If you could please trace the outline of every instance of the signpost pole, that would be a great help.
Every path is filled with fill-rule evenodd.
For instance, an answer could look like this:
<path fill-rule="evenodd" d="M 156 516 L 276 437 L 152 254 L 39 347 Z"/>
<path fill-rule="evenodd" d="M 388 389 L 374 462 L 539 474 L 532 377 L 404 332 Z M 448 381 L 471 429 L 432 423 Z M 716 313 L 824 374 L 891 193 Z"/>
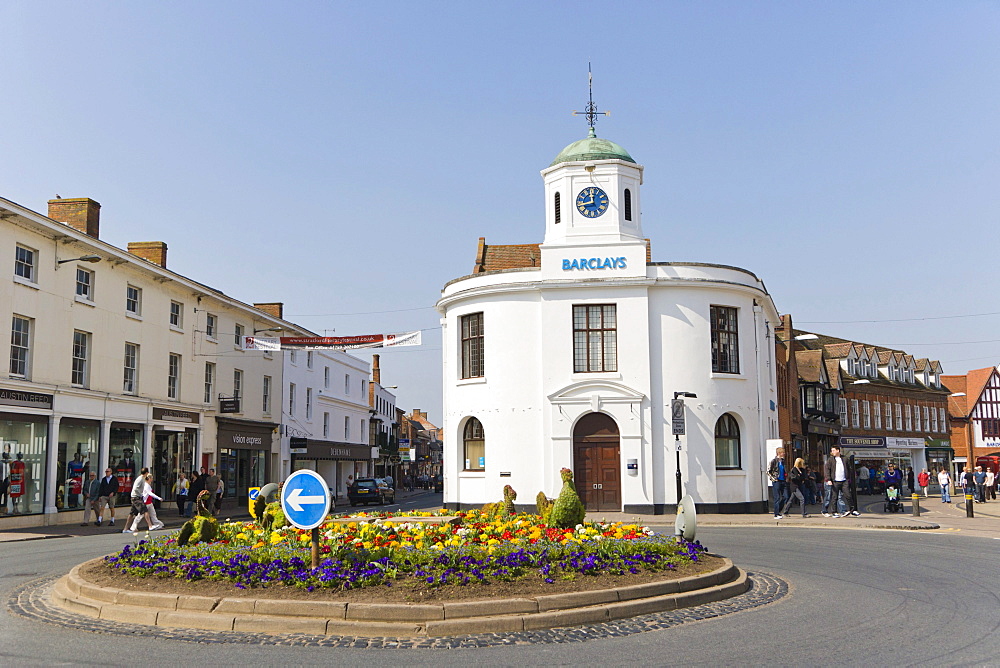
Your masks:
<path fill-rule="evenodd" d="M 311 531 L 311 566 L 313 570 L 317 569 L 319 565 L 319 527 L 314 527 Z"/>

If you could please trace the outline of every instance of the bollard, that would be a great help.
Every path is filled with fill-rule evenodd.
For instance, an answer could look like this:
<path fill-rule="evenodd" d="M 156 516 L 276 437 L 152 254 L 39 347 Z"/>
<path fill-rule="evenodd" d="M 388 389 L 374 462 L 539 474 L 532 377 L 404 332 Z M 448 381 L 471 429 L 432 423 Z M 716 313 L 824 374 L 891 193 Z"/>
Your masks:
<path fill-rule="evenodd" d="M 973 496 L 972 494 L 965 494 L 966 505 L 966 509 L 967 517 L 972 518 L 974 517 Z"/>
<path fill-rule="evenodd" d="M 912 516 L 916 517 L 920 516 L 919 496 L 917 493 L 913 493 L 911 497 L 912 503 Z"/>

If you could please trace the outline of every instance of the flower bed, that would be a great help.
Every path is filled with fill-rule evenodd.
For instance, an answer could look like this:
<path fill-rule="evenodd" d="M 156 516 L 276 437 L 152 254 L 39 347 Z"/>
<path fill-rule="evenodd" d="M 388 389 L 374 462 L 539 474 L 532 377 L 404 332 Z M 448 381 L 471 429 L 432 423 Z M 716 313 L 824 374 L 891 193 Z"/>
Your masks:
<path fill-rule="evenodd" d="M 567 529 L 545 526 L 534 514 L 492 519 L 474 511 L 459 514 L 456 523 L 434 524 L 395 522 L 389 517 L 374 521 L 328 522 L 320 528 L 320 566 L 314 570 L 309 567 L 310 532 L 287 527 L 269 533 L 252 523 L 222 523 L 218 542 L 179 547 L 173 537 L 143 541 L 105 559 L 114 568 L 129 575 L 227 581 L 240 588 L 290 586 L 313 590 L 319 588 L 339 590 L 375 586 L 433 587 L 531 579 L 547 583 L 591 575 L 670 571 L 680 565 L 697 562 L 704 549 L 700 545 L 658 535 L 639 525 L 616 523 L 586 523 Z"/>

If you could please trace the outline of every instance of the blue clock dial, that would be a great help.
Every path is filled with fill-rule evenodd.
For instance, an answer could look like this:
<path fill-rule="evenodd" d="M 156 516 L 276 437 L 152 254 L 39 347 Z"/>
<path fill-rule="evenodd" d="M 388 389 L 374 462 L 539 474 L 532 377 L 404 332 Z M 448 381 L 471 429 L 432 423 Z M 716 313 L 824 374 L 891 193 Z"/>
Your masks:
<path fill-rule="evenodd" d="M 581 190 L 576 199 L 576 206 L 581 215 L 590 218 L 596 218 L 603 214 L 608 208 L 609 202 L 607 194 L 601 188 L 595 187 L 586 187 Z"/>

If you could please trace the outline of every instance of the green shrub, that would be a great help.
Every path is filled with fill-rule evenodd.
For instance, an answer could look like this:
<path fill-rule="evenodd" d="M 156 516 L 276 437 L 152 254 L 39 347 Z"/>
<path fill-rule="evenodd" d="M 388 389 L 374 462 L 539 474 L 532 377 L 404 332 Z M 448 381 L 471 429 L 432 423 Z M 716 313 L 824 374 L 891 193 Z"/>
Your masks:
<path fill-rule="evenodd" d="M 536 498 L 536 513 L 541 518 L 541 522 L 545 524 L 549 524 L 549 518 L 554 502 L 554 500 L 547 497 L 544 492 L 539 492 Z"/>
<path fill-rule="evenodd" d="M 560 472 L 563 482 L 562 489 L 551 510 L 548 525 L 563 528 L 574 527 L 583 522 L 585 515 L 585 510 L 573 483 L 573 472 L 567 468 L 563 468 Z"/>

